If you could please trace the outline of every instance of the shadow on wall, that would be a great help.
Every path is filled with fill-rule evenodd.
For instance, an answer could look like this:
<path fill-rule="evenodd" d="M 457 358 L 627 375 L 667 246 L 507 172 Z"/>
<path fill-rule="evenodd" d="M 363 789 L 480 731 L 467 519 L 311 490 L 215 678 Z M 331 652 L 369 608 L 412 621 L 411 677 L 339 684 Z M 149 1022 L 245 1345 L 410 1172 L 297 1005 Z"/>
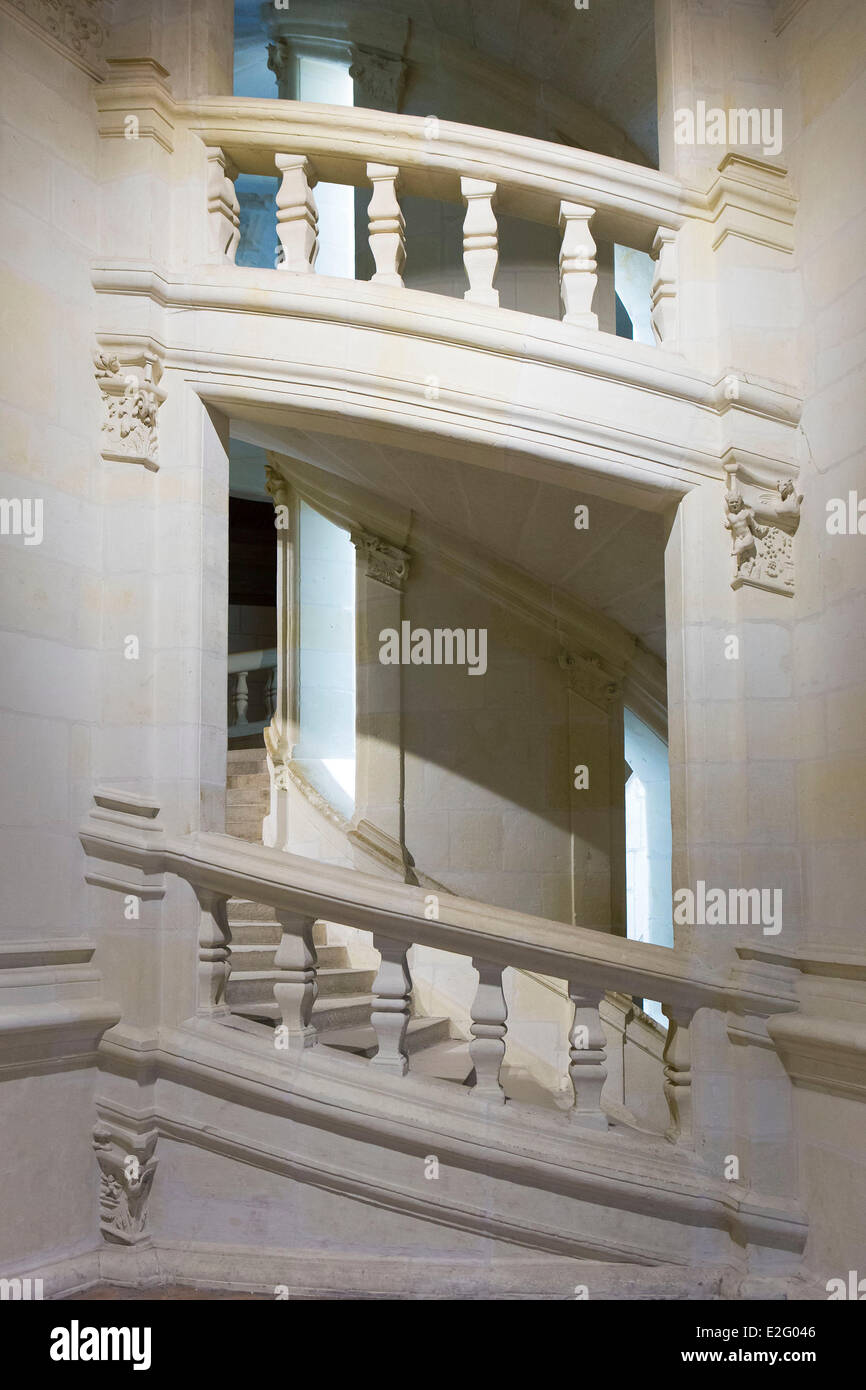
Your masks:
<path fill-rule="evenodd" d="M 620 929 L 624 929 L 627 811 L 623 753 L 632 752 L 632 768 L 652 794 L 651 819 L 632 810 L 632 935 L 661 940 L 656 920 L 666 909 L 657 902 L 667 863 L 667 917 L 669 913 L 670 816 L 664 744 L 638 721 L 626 722 L 632 742 L 625 744 L 615 710 L 579 692 L 562 663 L 563 648 L 549 628 L 537 625 L 446 567 L 434 549 L 414 547 L 398 626 L 369 631 L 358 647 L 357 731 L 387 758 L 393 743 L 393 669 L 398 668 L 404 771 L 405 843 L 419 870 L 455 893 L 547 917 L 605 927 L 612 923 L 612 877 L 622 876 Z M 361 785 L 352 804 L 355 718 L 355 552 L 346 532 L 302 503 L 300 559 L 300 727 L 297 758 L 326 763 L 342 794 L 318 786 L 346 816 L 370 814 Z M 657 595 L 663 592 L 660 518 L 646 518 L 660 533 L 628 575 L 628 583 Z M 264 453 L 233 441 L 233 488 L 262 486 Z M 596 590 L 616 579 L 625 588 L 624 562 L 606 568 L 599 557 Z M 633 888 L 638 862 L 654 885 L 641 895 Z M 243 591 L 243 576 L 233 576 L 233 593 Z M 271 539 L 262 530 L 259 546 Z"/>

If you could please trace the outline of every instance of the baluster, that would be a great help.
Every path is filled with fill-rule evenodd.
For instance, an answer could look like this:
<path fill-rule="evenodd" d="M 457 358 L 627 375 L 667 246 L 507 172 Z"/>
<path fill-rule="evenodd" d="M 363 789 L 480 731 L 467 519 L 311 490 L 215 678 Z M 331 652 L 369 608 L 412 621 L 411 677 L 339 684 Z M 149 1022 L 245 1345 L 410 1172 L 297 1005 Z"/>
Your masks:
<path fill-rule="evenodd" d="M 279 974 L 274 990 L 282 1024 L 284 1047 L 293 1051 L 303 1050 L 316 1044 L 318 1040 L 316 1029 L 312 1022 L 312 1010 L 317 994 L 317 954 L 313 937 L 315 918 L 288 911 L 277 910 L 276 915 L 283 932 L 275 954 L 274 965 Z"/>
<path fill-rule="evenodd" d="M 230 1011 L 224 999 L 230 972 L 230 952 L 231 932 L 227 916 L 227 895 L 203 888 L 195 888 L 201 912 L 198 941 L 197 987 L 197 1012 L 199 1016 L 215 1017 L 228 1015 Z"/>
<path fill-rule="evenodd" d="M 371 1022 L 375 1030 L 379 1045 L 378 1051 L 372 1059 L 373 1064 L 396 1075 L 403 1075 L 408 1069 L 408 1057 L 405 1042 L 410 1014 L 411 980 L 407 965 L 408 944 L 374 933 L 374 945 L 381 954 L 380 967 L 372 987 L 373 999 Z"/>
<path fill-rule="evenodd" d="M 692 1080 L 689 1032 L 690 1011 L 662 1004 L 662 1010 L 669 1022 L 668 1034 L 663 1052 L 664 1070 L 664 1092 L 668 1105 L 671 1123 L 665 1133 L 669 1141 L 685 1145 L 692 1145 Z"/>
<path fill-rule="evenodd" d="M 376 267 L 372 281 L 398 286 L 403 286 L 402 273 L 406 260 L 405 235 L 405 221 L 397 198 L 399 171 L 397 166 L 367 163 L 367 176 L 374 185 L 368 209 L 369 229 L 369 243 Z"/>
<path fill-rule="evenodd" d="M 281 185 L 276 197 L 277 213 L 277 235 L 283 251 L 284 258 L 277 268 L 281 270 L 308 274 L 313 272 L 318 250 L 318 213 L 312 189 L 317 181 L 309 160 L 301 155 L 276 154 L 275 162 L 282 175 Z"/>
<path fill-rule="evenodd" d="M 237 673 L 233 693 L 233 710 L 234 716 L 232 722 L 233 727 L 247 722 L 247 718 L 249 699 L 248 672 L 242 671 Z"/>
<path fill-rule="evenodd" d="M 656 261 L 651 292 L 652 300 L 651 323 L 657 343 L 669 349 L 676 349 L 676 239 L 674 230 L 660 227 L 654 239 L 651 254 Z"/>
<path fill-rule="evenodd" d="M 586 1128 L 607 1129 L 609 1122 L 599 1106 L 606 1075 L 606 1039 L 599 1015 L 599 1003 L 603 995 L 603 990 L 592 990 L 579 983 L 570 981 L 568 985 L 569 999 L 574 1003 L 575 1011 L 569 1035 L 569 1075 L 574 1094 L 574 1105 L 570 1113 L 575 1122 Z"/>
<path fill-rule="evenodd" d="M 479 975 L 478 987 L 472 1006 L 471 1041 L 469 1045 L 470 1054 L 475 1068 L 476 1080 L 472 1094 L 481 1100 L 504 1104 L 506 1097 L 500 1081 L 500 1072 L 505 1052 L 507 1007 L 502 984 L 503 966 L 473 957 L 473 964 Z"/>
<path fill-rule="evenodd" d="M 499 292 L 492 287 L 498 261 L 498 230 L 494 207 L 494 200 L 497 187 L 495 183 L 461 176 L 461 191 L 466 207 L 463 229 L 463 258 L 470 287 L 464 293 L 464 300 L 495 306 L 499 305 Z"/>
<path fill-rule="evenodd" d="M 227 719 L 229 730 L 236 724 L 236 694 L 237 678 L 235 673 L 229 672 L 227 678 Z"/>
<path fill-rule="evenodd" d="M 264 696 L 265 703 L 264 712 L 264 720 L 267 724 L 273 716 L 276 706 L 276 667 L 269 667 L 267 673 Z"/>
<path fill-rule="evenodd" d="M 218 260 L 234 263 L 240 238 L 239 221 L 239 205 L 234 182 L 238 172 L 220 147 L 206 147 L 208 165 L 207 172 L 207 203 L 211 251 Z"/>
<path fill-rule="evenodd" d="M 595 211 L 592 207 L 564 201 L 560 205 L 560 227 L 562 238 L 559 262 L 562 301 L 564 310 L 563 322 L 593 329 L 598 329 L 597 315 L 591 310 L 595 293 L 597 264 L 595 258 L 596 245 L 590 231 L 590 223 Z"/>

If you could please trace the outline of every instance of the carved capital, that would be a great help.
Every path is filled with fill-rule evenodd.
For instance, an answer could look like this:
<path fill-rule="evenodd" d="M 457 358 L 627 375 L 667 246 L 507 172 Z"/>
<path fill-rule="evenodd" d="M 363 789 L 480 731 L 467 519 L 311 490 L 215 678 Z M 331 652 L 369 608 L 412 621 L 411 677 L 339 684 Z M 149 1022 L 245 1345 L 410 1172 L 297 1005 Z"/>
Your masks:
<path fill-rule="evenodd" d="M 157 1164 L 154 1154 L 159 1132 L 154 1128 L 141 1128 L 134 1122 L 118 1123 L 113 1119 L 99 1119 L 93 1131 L 93 1145 L 100 1170 L 100 1227 L 105 1240 L 113 1244 L 134 1245 L 148 1239 L 145 1230 L 147 1205 Z"/>
<path fill-rule="evenodd" d="M 594 653 L 583 655 L 574 653 L 563 648 L 558 654 L 558 666 L 567 673 L 569 689 L 602 708 L 607 708 L 620 696 L 622 687 L 620 679 L 610 672 L 602 665 L 600 657 Z"/>
<path fill-rule="evenodd" d="M 290 73 L 291 49 L 289 41 L 284 37 L 279 37 L 267 45 L 267 68 L 274 73 L 277 79 L 279 98 L 287 99 Z"/>
<path fill-rule="evenodd" d="M 406 72 L 406 64 L 403 58 L 397 54 L 389 53 L 356 43 L 353 47 L 353 60 L 349 70 L 355 86 L 356 105 L 384 111 L 398 111 Z"/>
<path fill-rule="evenodd" d="M 364 559 L 367 576 L 401 592 L 404 588 L 409 574 L 409 554 L 405 551 L 389 544 L 367 532 L 362 531 L 352 533 L 351 538 L 358 552 Z"/>
<path fill-rule="evenodd" d="M 265 473 L 266 477 L 265 488 L 276 506 L 288 507 L 291 502 L 291 485 L 278 469 L 268 462 L 265 466 Z"/>
<path fill-rule="evenodd" d="M 101 453 L 105 461 L 139 463 L 153 472 L 158 470 L 158 437 L 157 424 L 158 410 L 166 396 L 158 385 L 161 374 L 161 365 L 157 356 L 152 352 L 137 353 L 124 363 L 109 349 L 99 348 L 94 355 L 94 373 L 103 398 L 102 444 Z"/>
<path fill-rule="evenodd" d="M 798 528 L 803 498 L 790 478 L 780 478 L 772 485 L 746 473 L 739 464 L 726 465 L 727 485 L 724 501 L 724 524 L 731 537 L 731 553 L 733 565 L 732 589 L 748 586 L 793 596 L 795 583 L 793 538 Z"/>

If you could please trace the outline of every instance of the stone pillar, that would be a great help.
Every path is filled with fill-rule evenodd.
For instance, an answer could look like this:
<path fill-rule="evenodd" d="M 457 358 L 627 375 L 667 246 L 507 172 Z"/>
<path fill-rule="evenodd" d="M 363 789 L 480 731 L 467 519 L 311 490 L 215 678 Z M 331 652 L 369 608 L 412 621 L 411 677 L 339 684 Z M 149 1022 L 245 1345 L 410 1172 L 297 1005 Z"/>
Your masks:
<path fill-rule="evenodd" d="M 671 297 L 671 242 L 661 243 L 654 289 L 654 327 L 665 343 L 722 376 L 739 371 L 781 382 L 800 380 L 796 333 L 801 290 L 791 262 L 794 202 L 785 175 L 789 160 L 783 89 L 777 66 L 778 40 L 773 30 L 774 6 L 763 0 L 746 0 L 734 10 L 723 0 L 656 0 L 656 40 L 660 169 L 710 192 L 713 220 L 687 219 L 676 239 L 676 301 Z"/>
<path fill-rule="evenodd" d="M 380 663 L 381 633 L 388 629 L 400 634 L 403 614 L 402 594 L 410 572 L 408 553 L 362 530 L 351 535 L 356 548 L 356 648 L 357 652 L 356 729 L 356 808 L 351 837 L 360 845 L 368 845 L 402 861 L 409 881 L 415 881 L 405 843 L 404 814 L 404 763 L 402 743 L 402 666 Z"/>
<path fill-rule="evenodd" d="M 577 925 L 603 928 L 625 935 L 625 789 L 626 771 L 623 754 L 622 688 L 615 674 L 604 669 L 597 661 L 563 650 L 559 657 L 559 666 L 567 673 L 569 710 L 569 765 L 572 843 L 573 847 L 573 919 Z"/>
<path fill-rule="evenodd" d="M 289 768 L 298 738 L 298 694 L 297 661 L 299 625 L 297 560 L 299 552 L 299 510 L 293 489 L 273 465 L 268 463 L 266 487 L 274 502 L 274 515 L 277 552 L 277 664 L 274 713 L 264 735 L 270 778 L 270 810 L 263 824 L 263 842 L 266 846 L 287 849 L 290 837 L 289 816 Z"/>
<path fill-rule="evenodd" d="M 731 588 L 730 533 L 725 531 L 725 484 L 720 478 L 696 485 L 679 503 L 666 550 L 666 585 L 671 793 L 673 920 L 676 947 L 683 957 L 726 974 L 739 969 L 737 947 L 796 954 L 802 928 L 801 892 L 804 875 L 796 815 L 797 762 L 801 739 L 794 685 L 793 605 L 790 598 L 753 587 Z M 721 1177 L 728 1155 L 745 1159 L 740 1135 L 752 1133 L 767 1059 L 766 1040 L 745 1045 L 742 1031 L 735 1046 L 728 1038 L 724 1014 L 701 1008 L 688 1026 L 690 1063 L 683 1059 L 681 1046 L 672 1038 L 668 1058 L 671 1082 L 678 1097 L 686 1071 L 693 1077 L 691 1109 L 695 1150 Z M 794 1154 L 793 1131 L 777 1127 L 765 1156 L 749 1175 L 756 1189 L 769 1195 L 789 1192 Z M 756 915 L 730 895 L 767 890 Z M 786 1098 L 777 1091 L 772 1100 L 774 1118 L 782 1115 Z M 777 1058 L 772 1058 L 773 1086 L 783 1080 Z M 769 920 L 778 903 L 778 922 Z M 763 901 L 771 911 L 763 921 Z"/>
<path fill-rule="evenodd" d="M 173 0 L 161 4 L 154 0 L 114 0 L 107 56 L 114 58 L 153 58 L 169 71 L 173 95 L 180 100 L 210 95 L 229 96 L 233 89 L 234 0 Z"/>

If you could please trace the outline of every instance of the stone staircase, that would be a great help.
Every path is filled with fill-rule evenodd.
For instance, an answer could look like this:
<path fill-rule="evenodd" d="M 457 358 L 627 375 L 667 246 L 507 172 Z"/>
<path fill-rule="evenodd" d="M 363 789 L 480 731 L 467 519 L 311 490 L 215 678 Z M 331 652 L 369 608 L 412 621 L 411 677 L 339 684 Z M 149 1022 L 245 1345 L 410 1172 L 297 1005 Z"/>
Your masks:
<path fill-rule="evenodd" d="M 269 809 L 269 783 L 265 750 L 261 748 L 229 749 L 227 757 L 226 833 L 252 843 L 261 843 L 262 822 Z"/>
<path fill-rule="evenodd" d="M 318 922 L 313 930 L 318 959 L 318 995 L 312 1012 L 321 1044 L 371 1058 L 379 1046 L 370 1019 L 376 968 L 353 965 L 347 945 L 329 943 L 327 922 Z M 250 901 L 231 899 L 227 907 L 231 931 L 231 970 L 226 999 L 233 1013 L 253 1020 L 275 1024 L 278 1014 L 273 988 L 277 975 L 273 962 L 282 931 L 273 910 Z M 226 833 L 253 843 L 261 843 L 261 825 L 270 803 L 266 755 L 256 749 L 229 750 L 227 768 Z M 471 1083 L 474 1074 L 467 1042 L 452 1037 L 452 1024 L 446 1017 L 412 1017 L 408 1026 L 407 1049 L 412 1056 L 412 1072 L 461 1083 Z"/>

